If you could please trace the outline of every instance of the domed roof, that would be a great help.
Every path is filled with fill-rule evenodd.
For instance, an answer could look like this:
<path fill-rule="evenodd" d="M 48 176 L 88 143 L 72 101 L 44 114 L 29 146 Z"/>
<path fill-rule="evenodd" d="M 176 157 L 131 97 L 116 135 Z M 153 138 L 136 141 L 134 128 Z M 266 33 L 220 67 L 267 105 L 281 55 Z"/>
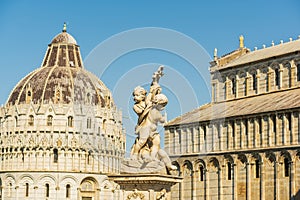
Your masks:
<path fill-rule="evenodd" d="M 66 32 L 63 32 L 61 33 L 54 37 L 54 38 L 51 43 L 66 43 L 73 44 L 77 44 L 77 43 L 73 36 L 72 36 Z"/>
<path fill-rule="evenodd" d="M 83 104 L 98 105 L 102 107 L 109 107 L 114 106 L 109 89 L 105 86 L 103 82 L 94 75 L 83 68 L 79 47 L 76 43 L 76 41 L 71 35 L 66 32 L 66 28 L 64 27 L 63 32 L 55 36 L 48 48 L 41 67 L 30 73 L 17 84 L 9 96 L 7 103 L 11 105 L 33 103 L 37 104 L 58 103 L 67 104 L 71 103 L 78 104 Z"/>

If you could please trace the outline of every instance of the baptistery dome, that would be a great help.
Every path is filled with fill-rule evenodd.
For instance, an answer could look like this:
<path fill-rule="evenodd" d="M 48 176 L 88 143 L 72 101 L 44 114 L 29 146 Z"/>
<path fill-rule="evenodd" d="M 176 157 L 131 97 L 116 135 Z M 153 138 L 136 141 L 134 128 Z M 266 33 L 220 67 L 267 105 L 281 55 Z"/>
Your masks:
<path fill-rule="evenodd" d="M 86 104 L 97 105 L 101 107 L 114 107 L 111 97 L 110 92 L 104 84 L 94 75 L 83 68 L 82 61 L 80 54 L 79 47 L 76 43 L 75 39 L 69 34 L 64 31 L 54 38 L 48 48 L 41 67 L 32 72 L 19 82 L 10 95 L 7 103 L 11 105 L 28 103 L 30 102 L 43 104 L 52 102 L 66 104 L 72 103 L 77 104 Z"/>
<path fill-rule="evenodd" d="M 73 36 L 66 32 L 66 26 L 61 33 L 57 35 L 48 46 L 43 62 L 39 68 L 30 73 L 19 82 L 12 91 L 5 105 L 0 108 L 0 199 L 101 199 L 113 199 L 117 185 L 109 180 L 107 175 L 119 173 L 121 160 L 124 156 L 125 150 L 125 135 L 122 125 L 122 114 L 115 106 L 109 89 L 96 76 L 84 69 L 79 47 Z"/>

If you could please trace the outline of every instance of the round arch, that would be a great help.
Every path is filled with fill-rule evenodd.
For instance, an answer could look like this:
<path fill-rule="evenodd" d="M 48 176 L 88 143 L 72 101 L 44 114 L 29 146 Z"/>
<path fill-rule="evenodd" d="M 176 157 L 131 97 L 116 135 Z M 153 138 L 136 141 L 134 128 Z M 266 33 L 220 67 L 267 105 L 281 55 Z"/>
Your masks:
<path fill-rule="evenodd" d="M 79 199 L 87 199 L 91 200 L 95 199 L 98 195 L 98 191 L 99 185 L 98 181 L 95 178 L 91 177 L 85 177 L 81 182 L 79 188 Z"/>

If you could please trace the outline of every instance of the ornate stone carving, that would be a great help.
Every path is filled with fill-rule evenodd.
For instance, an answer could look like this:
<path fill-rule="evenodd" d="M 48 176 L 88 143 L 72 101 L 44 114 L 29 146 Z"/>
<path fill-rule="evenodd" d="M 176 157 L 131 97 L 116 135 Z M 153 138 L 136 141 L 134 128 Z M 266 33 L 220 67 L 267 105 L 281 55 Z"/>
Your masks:
<path fill-rule="evenodd" d="M 166 189 L 162 189 L 161 191 L 157 193 L 156 198 L 156 200 L 166 200 L 167 198 L 167 193 Z"/>
<path fill-rule="evenodd" d="M 145 199 L 145 195 L 143 193 L 139 192 L 136 191 L 138 190 L 134 190 L 131 194 L 128 195 L 126 200 L 144 200 Z"/>

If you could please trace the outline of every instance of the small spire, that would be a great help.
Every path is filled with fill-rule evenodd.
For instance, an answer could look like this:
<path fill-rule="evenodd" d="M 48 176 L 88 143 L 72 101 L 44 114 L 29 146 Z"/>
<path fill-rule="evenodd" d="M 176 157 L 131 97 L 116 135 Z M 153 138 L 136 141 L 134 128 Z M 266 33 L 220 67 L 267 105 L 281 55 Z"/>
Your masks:
<path fill-rule="evenodd" d="M 244 48 L 244 39 L 243 35 L 240 35 L 239 40 L 239 48 Z"/>
<path fill-rule="evenodd" d="M 67 25 L 65 21 L 64 23 L 62 32 L 67 32 Z"/>
<path fill-rule="evenodd" d="M 217 48 L 215 48 L 214 51 L 214 60 L 218 59 L 217 58 Z"/>

